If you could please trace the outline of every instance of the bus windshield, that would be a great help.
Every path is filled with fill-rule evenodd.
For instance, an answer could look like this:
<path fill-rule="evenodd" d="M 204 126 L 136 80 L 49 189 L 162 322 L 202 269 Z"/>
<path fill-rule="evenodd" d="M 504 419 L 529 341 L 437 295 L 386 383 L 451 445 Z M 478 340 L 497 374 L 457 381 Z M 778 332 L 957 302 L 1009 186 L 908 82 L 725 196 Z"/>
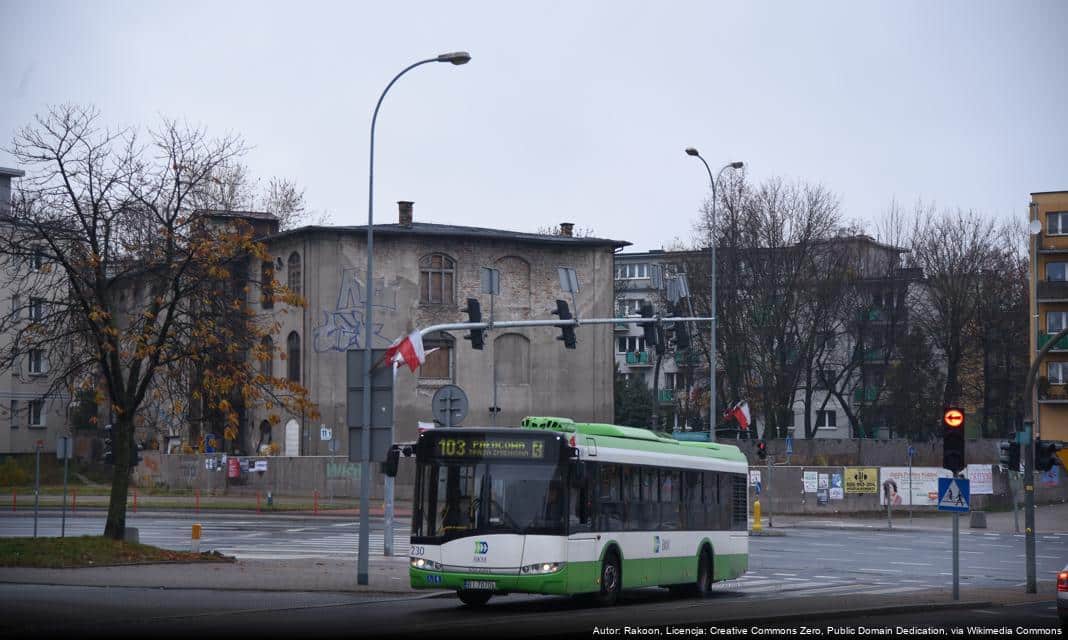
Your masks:
<path fill-rule="evenodd" d="M 428 460 L 418 466 L 412 537 L 450 539 L 471 535 L 503 533 L 560 535 L 564 533 L 564 518 L 566 511 L 563 473 L 560 464 L 501 462 Z"/>

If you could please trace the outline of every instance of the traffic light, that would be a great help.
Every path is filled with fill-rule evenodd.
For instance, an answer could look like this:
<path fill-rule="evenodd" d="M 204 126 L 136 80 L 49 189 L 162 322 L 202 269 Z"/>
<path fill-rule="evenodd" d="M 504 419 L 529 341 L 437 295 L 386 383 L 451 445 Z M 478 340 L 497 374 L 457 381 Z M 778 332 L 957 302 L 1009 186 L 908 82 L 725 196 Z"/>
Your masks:
<path fill-rule="evenodd" d="M 1004 441 L 999 444 L 1000 453 L 999 456 L 999 463 L 1009 471 L 1018 471 L 1020 463 L 1020 446 L 1018 442 L 1014 441 Z"/>
<path fill-rule="evenodd" d="M 642 323 L 642 328 L 644 333 L 644 337 L 647 350 L 651 348 L 656 348 L 660 354 L 658 341 L 659 335 L 657 323 Z M 647 303 L 643 303 L 640 308 L 640 315 L 644 318 L 652 318 L 655 314 L 653 307 Z"/>
<path fill-rule="evenodd" d="M 964 421 L 966 416 L 961 408 L 954 406 L 947 406 L 944 410 L 942 419 L 943 425 L 943 467 L 956 474 L 961 472 L 966 467 L 965 456 Z"/>
<path fill-rule="evenodd" d="M 675 322 L 674 327 L 675 349 L 678 351 L 684 351 L 690 348 L 691 343 L 688 326 L 687 322 Z"/>
<path fill-rule="evenodd" d="M 577 343 L 576 335 L 574 326 L 570 325 L 561 327 L 561 335 L 557 339 L 562 340 L 566 348 L 575 350 Z M 571 320 L 572 316 L 567 301 L 556 299 L 556 310 L 551 313 L 557 316 L 562 320 Z"/>
<path fill-rule="evenodd" d="M 114 464 L 114 457 L 112 435 L 112 424 L 108 424 L 104 426 L 103 445 L 103 459 L 106 464 Z"/>
<path fill-rule="evenodd" d="M 479 301 L 474 298 L 467 298 L 467 306 L 465 310 L 469 317 L 468 322 L 474 323 L 478 323 L 482 322 L 481 310 Z M 468 336 L 464 336 L 466 340 L 470 340 L 473 348 L 479 350 L 484 349 L 484 341 L 485 329 L 471 329 Z"/>
<path fill-rule="evenodd" d="M 767 447 L 766 443 L 763 439 L 759 439 L 757 443 L 757 451 L 758 457 L 762 460 L 767 459 Z"/>
<path fill-rule="evenodd" d="M 1039 440 L 1035 440 L 1035 469 L 1039 471 L 1048 471 L 1052 469 L 1055 463 L 1056 452 L 1061 448 L 1057 443 Z"/>

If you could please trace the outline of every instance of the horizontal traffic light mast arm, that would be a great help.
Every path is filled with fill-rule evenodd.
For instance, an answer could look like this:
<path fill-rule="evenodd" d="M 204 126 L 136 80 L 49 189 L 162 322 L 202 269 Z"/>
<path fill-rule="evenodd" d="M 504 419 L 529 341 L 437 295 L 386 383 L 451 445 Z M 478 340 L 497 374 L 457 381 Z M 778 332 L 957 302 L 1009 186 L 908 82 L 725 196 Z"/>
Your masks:
<path fill-rule="evenodd" d="M 602 324 L 645 324 L 661 322 L 710 322 L 713 318 L 701 317 L 665 317 L 635 318 L 630 317 L 626 318 L 607 318 L 556 320 L 529 320 L 471 323 L 449 323 L 430 326 L 419 330 L 422 336 L 439 331 L 527 327 L 535 327 L 539 326 L 556 327 Z"/>

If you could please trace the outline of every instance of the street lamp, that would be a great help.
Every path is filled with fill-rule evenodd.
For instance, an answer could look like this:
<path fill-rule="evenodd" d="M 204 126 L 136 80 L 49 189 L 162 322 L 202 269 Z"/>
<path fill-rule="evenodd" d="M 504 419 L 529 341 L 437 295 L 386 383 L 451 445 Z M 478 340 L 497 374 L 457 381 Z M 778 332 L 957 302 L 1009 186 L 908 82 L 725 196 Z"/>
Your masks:
<path fill-rule="evenodd" d="M 461 51 L 442 54 L 411 64 L 396 75 L 384 89 L 373 112 L 370 134 L 369 186 L 368 222 L 366 232 L 367 267 L 365 286 L 365 303 L 363 329 L 364 346 L 361 448 L 360 528 L 358 562 L 358 584 L 368 585 L 369 526 L 370 437 L 372 373 L 373 297 L 373 232 L 374 156 L 375 128 L 380 107 L 386 95 L 397 80 L 413 68 L 432 62 L 446 62 L 456 65 L 466 64 L 471 58 L 469 53 Z"/>
<path fill-rule="evenodd" d="M 698 158 L 705 166 L 711 182 L 713 200 L 712 217 L 709 232 L 711 259 L 711 298 L 710 313 L 711 319 L 710 370 L 710 403 L 709 408 L 710 440 L 715 442 L 716 408 L 716 379 L 717 357 L 716 338 L 717 328 L 716 291 L 716 249 L 715 234 L 717 203 L 716 189 L 718 180 L 726 169 L 740 169 L 745 165 L 740 160 L 724 165 L 714 177 L 706 161 L 694 147 L 684 149 L 687 154 Z"/>

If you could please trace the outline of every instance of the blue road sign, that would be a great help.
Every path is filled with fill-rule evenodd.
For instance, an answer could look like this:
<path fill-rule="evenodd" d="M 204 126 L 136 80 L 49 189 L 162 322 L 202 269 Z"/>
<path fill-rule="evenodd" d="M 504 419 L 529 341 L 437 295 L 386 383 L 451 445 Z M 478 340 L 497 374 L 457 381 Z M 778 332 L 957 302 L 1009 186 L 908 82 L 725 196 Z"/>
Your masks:
<path fill-rule="evenodd" d="M 793 440 L 792 436 L 787 436 L 786 441 L 786 449 L 785 453 L 788 455 L 793 455 Z"/>
<path fill-rule="evenodd" d="M 916 453 L 915 447 L 910 445 L 907 451 L 907 455 L 910 459 L 914 457 Z"/>
<path fill-rule="evenodd" d="M 760 481 L 758 481 L 754 483 L 755 494 L 759 496 L 760 495 L 762 490 L 762 486 Z"/>
<path fill-rule="evenodd" d="M 969 480 L 961 478 L 938 478 L 938 498 L 937 510 L 964 513 L 970 512 L 970 485 Z"/>

